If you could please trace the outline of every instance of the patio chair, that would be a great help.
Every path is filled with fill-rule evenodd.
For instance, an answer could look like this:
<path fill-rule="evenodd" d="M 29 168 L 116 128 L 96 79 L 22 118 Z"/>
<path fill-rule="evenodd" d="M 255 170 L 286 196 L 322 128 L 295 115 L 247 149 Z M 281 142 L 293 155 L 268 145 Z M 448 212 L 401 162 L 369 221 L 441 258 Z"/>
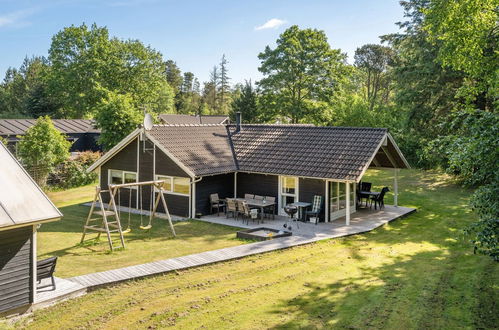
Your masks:
<path fill-rule="evenodd" d="M 264 208 L 264 214 L 265 216 L 269 215 L 269 216 L 274 214 L 275 210 L 275 204 L 270 207 L 268 207 Z M 264 200 L 268 203 L 275 203 L 276 198 L 272 196 L 265 196 Z"/>
<path fill-rule="evenodd" d="M 230 211 L 232 214 L 232 218 L 233 216 L 236 220 L 237 218 L 238 212 L 236 200 L 234 199 L 227 199 L 226 210 L 226 218 L 228 218 Z"/>
<path fill-rule="evenodd" d="M 242 216 L 243 222 L 245 217 L 247 220 L 248 225 L 249 223 L 249 219 L 252 219 L 253 221 L 258 220 L 258 209 L 250 209 L 248 204 L 244 201 L 238 200 L 237 201 L 238 214 Z"/>
<path fill-rule="evenodd" d="M 244 199 L 254 199 L 254 196 L 256 195 L 252 194 L 244 194 Z"/>
<path fill-rule="evenodd" d="M 257 200 L 264 200 L 264 197 L 259 195 L 254 195 L 254 199 Z"/>
<path fill-rule="evenodd" d="M 312 204 L 312 209 L 310 210 L 305 211 L 305 219 L 307 220 L 311 217 L 315 217 L 315 224 L 317 225 L 319 218 L 320 213 L 322 212 L 323 196 L 319 195 L 315 195 Z"/>
<path fill-rule="evenodd" d="M 53 274 L 54 274 L 57 261 L 57 257 L 51 257 L 46 259 L 38 261 L 37 262 L 37 276 L 38 284 L 40 284 L 42 279 L 49 278 L 51 279 L 51 284 L 44 285 L 42 286 L 38 286 L 37 289 L 48 287 L 52 286 L 54 291 L 56 288 L 55 280 Z"/>
<path fill-rule="evenodd" d="M 365 198 L 366 202 L 366 208 L 370 197 L 370 195 L 363 194 L 360 192 L 371 192 L 372 184 L 373 183 L 367 182 L 360 182 L 357 191 L 357 198 L 359 202 L 359 204 L 362 204 L 362 198 Z"/>
<path fill-rule="evenodd" d="M 383 207 L 384 207 L 384 197 L 387 191 L 388 192 L 389 192 L 389 188 L 387 187 L 383 187 L 379 195 L 373 196 L 371 196 L 370 201 L 370 207 L 374 201 L 375 211 L 376 209 L 376 205 L 378 205 L 380 209 Z"/>
<path fill-rule="evenodd" d="M 217 216 L 219 216 L 220 210 L 220 208 L 224 209 L 225 207 L 225 202 L 222 200 L 220 200 L 218 193 L 213 193 L 215 194 L 210 194 L 210 199 L 211 211 L 213 211 L 216 207 L 217 211 Z"/>

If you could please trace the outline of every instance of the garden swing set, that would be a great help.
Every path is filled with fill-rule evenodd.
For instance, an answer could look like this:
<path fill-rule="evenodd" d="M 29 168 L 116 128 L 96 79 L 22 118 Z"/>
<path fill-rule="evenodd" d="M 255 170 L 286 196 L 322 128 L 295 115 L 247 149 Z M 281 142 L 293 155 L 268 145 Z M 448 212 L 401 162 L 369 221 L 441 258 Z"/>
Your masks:
<path fill-rule="evenodd" d="M 135 186 L 138 192 L 138 199 L 135 210 L 140 214 L 140 229 L 149 231 L 152 227 L 152 221 L 155 215 L 160 201 L 161 201 L 172 233 L 176 238 L 176 235 L 165 199 L 163 185 L 165 180 L 157 180 L 155 181 L 135 182 L 120 184 L 109 184 L 108 189 L 104 190 L 97 186 L 95 195 L 85 224 L 83 228 L 81 243 L 83 243 L 88 232 L 91 231 L 98 233 L 96 239 L 99 239 L 102 233 L 106 233 L 111 252 L 118 248 L 125 248 L 124 234 L 131 232 L 132 195 Z M 121 224 L 122 215 L 121 206 L 121 188 L 129 188 L 128 201 L 128 220 L 126 229 L 123 230 Z M 143 217 L 143 186 L 150 186 L 151 193 L 149 207 L 149 219 L 147 224 L 144 224 Z M 111 233 L 119 233 L 120 245 L 118 246 L 113 245 Z M 105 209 L 102 194 L 108 193 L 110 197 L 107 207 Z M 154 191 L 158 192 L 157 197 L 154 199 Z M 101 210 L 95 210 L 97 205 Z M 95 222 L 101 222 L 98 224 L 91 224 Z M 118 206 L 116 203 L 116 197 L 118 200 Z"/>

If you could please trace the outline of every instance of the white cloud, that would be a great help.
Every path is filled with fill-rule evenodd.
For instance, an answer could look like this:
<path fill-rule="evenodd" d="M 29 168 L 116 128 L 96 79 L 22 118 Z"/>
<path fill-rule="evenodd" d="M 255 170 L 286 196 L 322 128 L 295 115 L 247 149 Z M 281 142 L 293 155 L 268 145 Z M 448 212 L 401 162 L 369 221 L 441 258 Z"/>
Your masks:
<path fill-rule="evenodd" d="M 274 29 L 275 29 L 281 26 L 286 23 L 286 22 L 287 21 L 276 18 L 273 18 L 269 20 L 262 25 L 255 27 L 255 30 Z"/>
<path fill-rule="evenodd" d="M 17 27 L 29 25 L 31 23 L 25 20 L 28 16 L 32 15 L 35 11 L 34 7 L 33 9 L 20 10 L 2 15 L 0 15 L 0 29 L 1 27 L 12 26 L 17 26 Z"/>

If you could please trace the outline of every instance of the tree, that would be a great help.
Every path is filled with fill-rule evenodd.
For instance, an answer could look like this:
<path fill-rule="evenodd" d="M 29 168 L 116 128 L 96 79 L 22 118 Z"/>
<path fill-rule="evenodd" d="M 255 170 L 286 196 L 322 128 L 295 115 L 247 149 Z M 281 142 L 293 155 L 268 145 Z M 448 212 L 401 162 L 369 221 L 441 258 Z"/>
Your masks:
<path fill-rule="evenodd" d="M 140 110 L 134 106 L 133 100 L 131 96 L 126 94 L 120 94 L 110 91 L 102 91 L 105 95 L 96 106 L 96 114 L 95 118 L 97 126 L 102 130 L 99 141 L 107 151 L 119 142 L 136 128 L 141 122 L 143 116 Z"/>
<path fill-rule="evenodd" d="M 422 28 L 425 18 L 424 11 L 428 6 L 429 0 L 412 0 L 401 2 L 408 21 L 397 23 L 402 32 L 394 34 L 382 36 L 382 41 L 389 42 L 397 54 L 397 60 L 394 64 L 391 72 L 394 83 L 394 100 L 400 112 L 404 114 L 401 120 L 405 123 L 399 134 L 395 134 L 402 150 L 410 163 L 418 167 L 430 168 L 438 165 L 433 157 L 429 158 L 423 149 L 429 142 L 447 133 L 444 124 L 458 102 L 458 91 L 462 87 L 464 79 L 464 73 L 448 68 L 444 68 L 438 63 L 437 58 L 439 47 L 429 42 L 427 32 Z"/>
<path fill-rule="evenodd" d="M 180 70 L 176 64 L 177 63 L 172 60 L 167 60 L 165 63 L 166 70 L 165 73 L 166 79 L 168 83 L 172 88 L 176 96 L 180 91 L 180 90 L 183 80 Z"/>
<path fill-rule="evenodd" d="M 228 75 L 228 62 L 225 56 L 225 54 L 223 54 L 219 67 L 220 67 L 219 88 L 220 102 L 221 112 L 224 113 L 228 113 L 228 96 L 230 89 L 230 87 L 229 82 L 230 78 Z"/>
<path fill-rule="evenodd" d="M 115 38 L 110 38 L 107 28 L 98 26 L 94 24 L 89 28 L 84 24 L 78 27 L 74 26 L 65 28 L 54 36 L 49 51 L 49 59 L 52 65 L 49 88 L 51 96 L 60 101 L 61 105 L 59 112 L 60 116 L 78 118 L 93 116 L 95 108 L 102 98 L 106 96 L 105 90 L 123 94 L 129 94 L 135 107 L 146 106 L 153 112 L 164 112 L 172 109 L 174 94 L 166 79 L 166 67 L 161 54 L 150 47 L 147 47 L 137 40 L 122 40 Z"/>
<path fill-rule="evenodd" d="M 389 80 L 387 76 L 388 67 L 393 64 L 394 54 L 393 50 L 389 47 L 373 44 L 368 44 L 356 49 L 354 57 L 356 66 L 362 70 L 366 75 L 366 79 L 365 84 L 367 93 L 366 98 L 369 104 L 369 110 L 373 110 L 379 96 L 379 94 L 383 89 L 385 92 L 385 101 L 387 98 L 386 94 L 389 93 Z"/>
<path fill-rule="evenodd" d="M 307 117 L 310 121 L 320 122 L 322 113 L 333 95 L 338 85 L 345 75 L 345 56 L 340 50 L 332 49 L 328 43 L 325 32 L 313 29 L 300 29 L 296 26 L 290 26 L 278 39 L 276 48 L 272 49 L 268 46 L 258 56 L 261 61 L 259 70 L 265 76 L 258 83 L 262 90 L 262 102 L 265 109 L 272 112 L 276 117 L 296 123 Z"/>
<path fill-rule="evenodd" d="M 36 124 L 31 127 L 27 130 L 25 135 L 20 137 L 18 144 L 18 154 L 23 164 L 34 178 L 40 186 L 45 186 L 48 175 L 54 170 L 56 166 L 66 160 L 69 156 L 69 150 L 71 143 L 67 141 L 64 135 L 57 130 L 48 116 L 37 118 Z"/>
<path fill-rule="evenodd" d="M 233 101 L 232 110 L 232 116 L 234 119 L 236 112 L 240 112 L 242 115 L 243 122 L 248 123 L 257 123 L 258 121 L 257 93 L 256 92 L 251 81 L 246 80 L 244 85 L 241 89 L 240 95 Z"/>
<path fill-rule="evenodd" d="M 41 57 L 34 57 L 30 58 L 26 57 L 19 69 L 10 68 L 6 71 L 6 75 L 4 80 L 0 87 L 0 112 L 5 114 L 5 116 L 22 117 L 38 117 L 42 115 L 52 115 L 56 109 L 55 101 L 51 100 L 47 92 L 46 80 L 46 76 L 50 68 L 45 58 Z"/>
<path fill-rule="evenodd" d="M 498 26 L 499 16 L 499 5 L 497 0 L 476 0 L 458 1 L 432 0 L 424 10 L 425 18 L 423 26 L 424 31 L 428 33 L 428 40 L 434 45 L 438 45 L 437 60 L 445 67 L 464 72 L 468 76 L 461 92 L 466 99 L 467 106 L 471 108 L 477 108 L 490 111 L 498 107 L 499 81 L 499 54 L 498 50 L 499 34 Z"/>
<path fill-rule="evenodd" d="M 211 99 L 207 102 L 214 111 L 217 112 L 219 108 L 218 103 L 218 93 L 219 89 L 220 77 L 217 65 L 214 65 L 212 70 L 210 72 L 210 76 L 209 85 L 205 84 L 205 88 L 207 86 L 211 87 L 209 95 L 210 95 Z"/>

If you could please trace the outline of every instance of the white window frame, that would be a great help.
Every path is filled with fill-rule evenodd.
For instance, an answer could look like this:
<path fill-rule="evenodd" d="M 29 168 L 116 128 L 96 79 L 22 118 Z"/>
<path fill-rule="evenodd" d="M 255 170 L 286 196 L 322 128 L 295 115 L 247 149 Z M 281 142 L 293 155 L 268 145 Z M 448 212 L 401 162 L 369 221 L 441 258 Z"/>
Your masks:
<path fill-rule="evenodd" d="M 299 177 L 289 176 L 279 176 L 278 180 L 278 190 L 279 188 L 278 195 L 279 210 L 278 214 L 281 215 L 285 216 L 287 215 L 284 210 L 284 206 L 282 202 L 282 198 L 283 196 L 287 196 L 294 197 L 295 201 L 295 202 L 299 202 Z M 295 192 L 294 194 L 286 193 L 283 192 L 283 179 L 286 178 L 292 178 L 295 180 L 296 184 Z"/>
<path fill-rule="evenodd" d="M 347 208 L 346 201 L 347 189 L 346 185 L 351 185 L 349 190 L 350 196 L 349 201 L 350 199 L 350 214 L 355 213 L 356 211 L 356 182 L 350 182 L 336 181 L 328 180 L 327 183 L 328 197 L 327 204 L 328 202 L 329 221 L 333 221 L 339 218 L 346 216 L 347 212 L 346 213 Z M 335 210 L 337 211 L 332 211 L 331 202 L 333 200 L 339 205 L 340 200 L 345 200 L 345 206 L 341 209 Z M 337 184 L 337 193 L 335 194 L 330 194 L 329 189 L 329 184 Z M 343 194 L 341 195 L 338 194 L 339 189 L 339 185 L 344 184 L 343 190 Z"/>
<path fill-rule="evenodd" d="M 156 174 L 155 176 L 155 180 L 170 180 L 170 184 L 171 190 L 163 190 L 164 192 L 165 193 L 173 195 L 183 196 L 190 197 L 191 188 L 190 181 L 189 184 L 189 192 L 185 194 L 183 193 L 174 192 L 174 176 L 170 176 L 166 175 Z M 183 177 L 175 177 L 178 178 L 182 178 L 190 180 L 188 179 L 190 178 Z M 155 192 L 159 192 L 159 189 L 155 187 Z"/>
<path fill-rule="evenodd" d="M 135 175 L 135 182 L 138 182 L 138 176 L 137 172 L 120 170 L 116 169 L 108 169 L 108 185 L 113 183 L 112 182 L 111 180 L 112 178 L 111 173 L 112 171 L 121 172 L 121 184 L 124 184 L 125 182 L 125 174 L 131 174 Z M 126 188 L 130 189 L 138 189 L 138 187 L 136 186 L 131 186 Z"/>

